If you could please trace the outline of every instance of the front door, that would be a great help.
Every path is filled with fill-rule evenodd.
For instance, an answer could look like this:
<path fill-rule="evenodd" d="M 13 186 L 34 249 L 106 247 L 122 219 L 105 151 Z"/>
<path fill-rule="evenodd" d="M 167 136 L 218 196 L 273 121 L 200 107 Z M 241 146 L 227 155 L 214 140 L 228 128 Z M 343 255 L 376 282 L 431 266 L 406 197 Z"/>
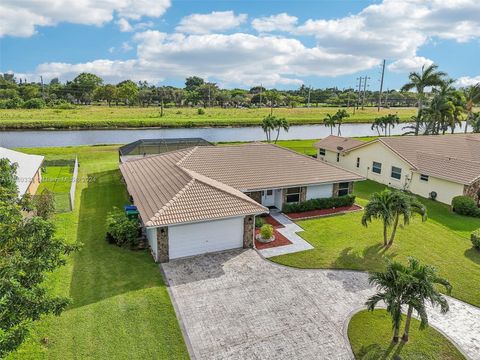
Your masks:
<path fill-rule="evenodd" d="M 274 191 L 272 190 L 266 190 L 262 191 L 262 205 L 267 206 L 265 207 L 274 206 L 275 204 L 275 200 Z"/>

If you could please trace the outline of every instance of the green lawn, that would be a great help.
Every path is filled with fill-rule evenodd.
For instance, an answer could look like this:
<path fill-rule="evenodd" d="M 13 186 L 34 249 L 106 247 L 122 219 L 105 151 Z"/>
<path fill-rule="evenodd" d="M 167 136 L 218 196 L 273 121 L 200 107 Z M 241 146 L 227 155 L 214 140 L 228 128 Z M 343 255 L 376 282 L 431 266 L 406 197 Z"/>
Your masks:
<path fill-rule="evenodd" d="M 305 231 L 298 234 L 314 246 L 312 250 L 275 257 L 271 259 L 277 263 L 300 268 L 332 268 L 362 270 L 383 270 L 387 258 L 405 262 L 408 256 L 413 256 L 422 261 L 437 267 L 441 275 L 447 278 L 453 285 L 452 296 L 480 307 L 480 252 L 473 249 L 469 238 L 472 231 L 480 227 L 480 219 L 461 216 L 450 212 L 448 206 L 430 200 L 422 199 L 428 209 L 429 219 L 423 224 L 418 216 L 408 226 L 399 229 L 393 246 L 386 251 L 382 246 L 382 223 L 376 220 L 366 228 L 361 225 L 362 212 L 317 219 L 301 221 L 298 223 Z M 365 181 L 354 185 L 358 203 L 365 205 L 371 193 L 383 189 L 383 185 L 370 181 Z"/>
<path fill-rule="evenodd" d="M 71 242 L 83 242 L 83 248 L 68 259 L 68 264 L 50 276 L 46 286 L 56 293 L 69 296 L 74 302 L 60 317 L 47 316 L 35 324 L 30 337 L 10 359 L 188 359 L 188 353 L 169 296 L 158 267 L 146 251 L 132 251 L 108 245 L 104 239 L 104 227 L 106 214 L 116 206 L 123 206 L 126 201 L 125 189 L 119 179 L 117 148 L 112 146 L 98 146 L 92 147 L 27 149 L 28 153 L 46 154 L 47 159 L 61 159 L 68 155 L 78 154 L 80 165 L 79 178 L 90 176 L 96 179 L 91 183 L 77 182 L 76 209 L 72 212 L 56 216 L 57 233 Z"/>
<path fill-rule="evenodd" d="M 114 128 L 137 127 L 188 127 L 211 126 L 250 126 L 259 125 L 263 117 L 270 113 L 270 108 L 252 109 L 225 109 L 216 107 L 205 109 L 205 114 L 199 115 L 196 108 L 170 108 L 165 110 L 165 115 L 160 118 L 160 109 L 156 107 L 129 107 L 121 106 L 117 107 L 99 106 L 79 106 L 74 109 L 5 109 L 0 112 L 0 129 L 69 128 Z M 321 124 L 327 113 L 333 114 L 339 108 L 319 107 L 310 108 L 282 108 L 274 109 L 274 115 L 287 118 L 291 124 Z M 353 109 L 349 108 L 350 117 L 345 122 L 371 122 L 376 117 L 391 113 L 397 113 L 402 121 L 408 121 L 416 112 L 416 108 L 402 108 L 382 109 L 379 113 L 375 107 L 358 110 L 353 115 Z"/>
<path fill-rule="evenodd" d="M 362 311 L 354 315 L 349 324 L 348 330 L 348 334 L 355 357 L 359 360 L 378 360 L 376 359 L 393 360 L 399 359 L 406 360 L 448 360 L 465 359 L 458 349 L 445 337 L 440 333 L 431 327 L 424 330 L 419 330 L 419 320 L 412 319 L 409 342 L 405 343 L 401 342 L 397 344 L 391 343 L 392 334 L 391 319 L 385 310 L 375 310 L 374 312 Z"/>
<path fill-rule="evenodd" d="M 57 212 L 65 212 L 71 210 L 70 203 L 70 195 L 69 195 L 73 173 L 72 174 L 73 168 L 69 166 L 47 166 L 42 173 L 42 181 L 37 190 L 37 194 L 41 194 L 44 189 L 47 189 L 54 193 L 55 201 L 55 207 Z"/>

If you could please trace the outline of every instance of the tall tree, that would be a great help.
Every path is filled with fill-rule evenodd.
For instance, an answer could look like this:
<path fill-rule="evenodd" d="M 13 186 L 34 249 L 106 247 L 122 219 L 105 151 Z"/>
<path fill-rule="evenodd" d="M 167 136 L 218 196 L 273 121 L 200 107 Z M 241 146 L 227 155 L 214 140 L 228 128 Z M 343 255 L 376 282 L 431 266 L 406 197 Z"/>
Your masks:
<path fill-rule="evenodd" d="M 276 122 L 276 118 L 272 115 L 267 115 L 267 116 L 263 118 L 261 125 L 262 129 L 265 133 L 267 142 L 271 143 L 271 133 L 275 128 Z"/>
<path fill-rule="evenodd" d="M 274 117 L 273 122 L 274 129 L 276 130 L 276 137 L 274 143 L 276 144 L 279 138 L 280 131 L 283 130 L 286 132 L 288 132 L 290 125 L 288 121 L 284 118 L 278 118 Z"/>
<path fill-rule="evenodd" d="M 469 121 L 470 123 L 473 117 L 473 110 L 475 105 L 480 103 L 480 83 L 471 86 L 465 89 L 464 90 L 464 95 L 466 103 L 465 109 L 467 113 L 467 120 L 465 126 L 465 133 L 467 132 Z"/>
<path fill-rule="evenodd" d="M 372 296 L 367 300 L 366 304 L 368 311 L 373 311 L 379 302 L 384 302 L 387 307 L 386 309 L 392 319 L 393 337 L 392 341 L 396 344 L 399 340 L 400 329 L 403 318 L 402 307 L 405 301 L 404 299 L 408 282 L 407 270 L 405 266 L 398 262 L 388 262 L 385 272 L 373 272 L 369 274 L 369 283 L 377 288 L 377 293 Z"/>
<path fill-rule="evenodd" d="M 409 277 L 408 284 L 405 291 L 405 303 L 408 307 L 404 333 L 401 339 L 405 342 L 409 342 L 409 333 L 413 311 L 416 311 L 420 318 L 420 328 L 422 329 L 428 326 L 428 315 L 426 309 L 426 302 L 433 306 L 439 306 L 441 313 L 445 313 L 449 311 L 449 306 L 445 297 L 437 290 L 438 286 L 443 286 L 446 290 L 447 294 L 450 294 L 452 287 L 449 281 L 439 276 L 437 269 L 431 266 L 422 264 L 417 260 L 409 257 L 408 262 L 407 273 Z"/>
<path fill-rule="evenodd" d="M 364 213 L 361 220 L 362 223 L 366 228 L 373 219 L 380 219 L 383 224 L 383 240 L 384 246 L 392 246 L 400 218 L 402 218 L 404 225 L 408 224 L 415 213 L 420 214 L 424 222 L 427 217 L 427 212 L 425 206 L 419 202 L 416 198 L 401 191 L 385 189 L 385 190 L 373 194 L 364 209 Z M 393 227 L 389 239 L 388 232 L 389 227 Z"/>
<path fill-rule="evenodd" d="M 428 65 L 430 66 L 423 65 L 421 71 L 422 72 L 411 72 L 409 75 L 409 82 L 402 87 L 402 91 L 408 91 L 412 89 L 415 89 L 417 93 L 418 109 L 418 114 L 417 119 L 420 120 L 421 116 L 420 115 L 423 107 L 423 103 L 425 98 L 425 90 L 427 87 L 440 86 L 442 83 L 443 79 L 446 75 L 446 73 L 437 70 L 438 66 L 434 64 Z M 415 135 L 418 135 L 420 126 L 419 122 L 417 122 L 415 131 Z"/>
<path fill-rule="evenodd" d="M 341 126 L 343 122 L 343 120 L 349 117 L 350 116 L 346 110 L 342 109 L 339 109 L 334 116 L 336 123 L 338 127 L 338 131 L 337 135 L 340 136 L 341 136 Z"/>
<path fill-rule="evenodd" d="M 93 93 L 96 88 L 102 85 L 103 81 L 100 77 L 94 74 L 90 73 L 86 73 L 84 72 L 75 77 L 71 83 L 72 90 L 75 94 L 76 98 L 81 102 L 86 104 L 90 102 L 93 97 Z"/>
<path fill-rule="evenodd" d="M 188 91 L 197 91 L 200 86 L 201 86 L 205 83 L 204 79 L 201 78 L 196 76 L 194 76 L 186 78 L 185 85 L 185 90 Z"/>
<path fill-rule="evenodd" d="M 326 117 L 323 120 L 323 122 L 325 126 L 330 128 L 330 134 L 333 135 L 333 130 L 336 125 L 337 122 L 336 121 L 335 115 L 330 115 L 332 114 L 327 113 Z"/>
<path fill-rule="evenodd" d="M 0 317 L 0 358 L 4 358 L 9 353 L 17 348 L 24 340 L 28 334 L 29 324 L 44 315 L 49 314 L 59 315 L 69 303 L 69 299 L 52 295 L 44 285 L 45 276 L 64 264 L 66 255 L 75 250 L 76 246 L 68 245 L 60 239 L 55 238 L 55 229 L 52 223 L 37 216 L 24 217 L 22 212 L 29 201 L 28 197 L 19 200 L 17 187 L 12 190 L 9 178 L 15 176 L 15 169 L 6 167 L 10 175 L 2 177 L 3 181 L 0 185 L 0 299 L 1 306 Z M 1 161 L 2 166 L 5 170 L 5 161 Z"/>

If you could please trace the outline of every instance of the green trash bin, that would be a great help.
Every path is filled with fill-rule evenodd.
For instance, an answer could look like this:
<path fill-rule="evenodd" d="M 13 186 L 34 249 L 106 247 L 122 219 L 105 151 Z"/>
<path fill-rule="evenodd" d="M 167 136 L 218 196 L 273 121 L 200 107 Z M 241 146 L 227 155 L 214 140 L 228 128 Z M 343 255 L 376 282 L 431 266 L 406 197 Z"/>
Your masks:
<path fill-rule="evenodd" d="M 138 210 L 127 210 L 126 213 L 127 218 L 130 220 L 137 220 L 139 216 L 139 214 Z"/>

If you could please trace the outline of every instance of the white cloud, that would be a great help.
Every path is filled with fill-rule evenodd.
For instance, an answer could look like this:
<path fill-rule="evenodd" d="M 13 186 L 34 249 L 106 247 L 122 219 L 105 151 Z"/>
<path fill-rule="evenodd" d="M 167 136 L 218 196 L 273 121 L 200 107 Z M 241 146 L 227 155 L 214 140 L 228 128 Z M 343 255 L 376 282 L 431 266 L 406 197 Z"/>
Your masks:
<path fill-rule="evenodd" d="M 126 41 L 122 43 L 122 49 L 124 52 L 128 52 L 132 50 L 133 48 L 130 44 L 130 43 Z"/>
<path fill-rule="evenodd" d="M 241 14 L 237 15 L 232 11 L 223 11 L 219 12 L 215 11 L 208 14 L 192 14 L 181 19 L 180 24 L 176 27 L 176 31 L 191 34 L 206 34 L 214 32 L 220 32 L 234 28 L 236 28 L 247 20 L 247 14 Z"/>
<path fill-rule="evenodd" d="M 154 25 L 152 21 L 146 22 L 142 22 L 136 23 L 132 25 L 129 21 L 124 18 L 120 18 L 120 19 L 116 21 L 116 23 L 119 27 L 120 31 L 125 32 L 131 32 L 135 31 L 142 30 L 152 27 Z"/>
<path fill-rule="evenodd" d="M 357 14 L 333 20 L 311 19 L 295 29 L 295 34 L 316 36 L 319 46 L 333 52 L 341 52 L 359 55 L 365 55 L 396 60 L 404 58 L 412 58 L 417 56 L 417 50 L 431 38 L 448 39 L 463 42 L 480 37 L 480 0 L 456 0 L 452 1 L 436 0 L 385 0 L 378 4 L 370 5 Z"/>
<path fill-rule="evenodd" d="M 27 37 L 34 34 L 37 26 L 52 26 L 62 22 L 66 22 L 78 24 L 99 26 L 104 24 L 113 20 L 115 14 L 124 19 L 123 26 L 129 25 L 126 19 L 137 20 L 144 16 L 153 17 L 159 17 L 163 15 L 166 10 L 170 5 L 170 0 L 104 0 L 100 1 L 92 0 L 79 0 L 75 1 L 63 0 L 2 0 L 0 3 L 0 37 L 5 35 Z"/>
<path fill-rule="evenodd" d="M 397 60 L 387 66 L 388 70 L 395 72 L 408 72 L 419 71 L 423 65 L 428 66 L 434 63 L 432 60 L 427 58 L 418 56 L 416 56 L 409 58 L 405 58 Z"/>
<path fill-rule="evenodd" d="M 178 33 L 168 34 L 157 31 L 149 30 L 135 35 L 134 39 L 137 43 L 137 58 L 129 60 L 98 60 L 81 64 L 49 63 L 42 64 L 36 69 L 36 73 L 42 73 L 45 78 L 58 77 L 63 80 L 70 79 L 82 71 L 89 71 L 104 77 L 107 81 L 116 82 L 130 77 L 135 80 L 147 80 L 156 83 L 166 78 L 183 78 L 193 74 L 231 85 L 253 85 L 261 83 L 267 86 L 278 84 L 301 85 L 303 76 L 334 76 L 348 74 L 367 69 L 377 64 L 378 59 L 339 54 L 330 54 L 317 47 L 308 48 L 297 39 L 272 36 L 260 36 L 238 33 L 228 35 L 220 34 L 186 35 Z"/>
<path fill-rule="evenodd" d="M 262 17 L 253 19 L 252 23 L 252 27 L 259 32 L 287 31 L 293 30 L 298 20 L 298 18 L 294 16 L 291 16 L 286 13 L 282 13 L 266 17 Z"/>
<path fill-rule="evenodd" d="M 467 76 L 463 76 L 456 80 L 455 85 L 455 86 L 460 87 L 466 87 L 474 85 L 480 83 L 480 75 L 478 76 L 473 77 Z"/>

